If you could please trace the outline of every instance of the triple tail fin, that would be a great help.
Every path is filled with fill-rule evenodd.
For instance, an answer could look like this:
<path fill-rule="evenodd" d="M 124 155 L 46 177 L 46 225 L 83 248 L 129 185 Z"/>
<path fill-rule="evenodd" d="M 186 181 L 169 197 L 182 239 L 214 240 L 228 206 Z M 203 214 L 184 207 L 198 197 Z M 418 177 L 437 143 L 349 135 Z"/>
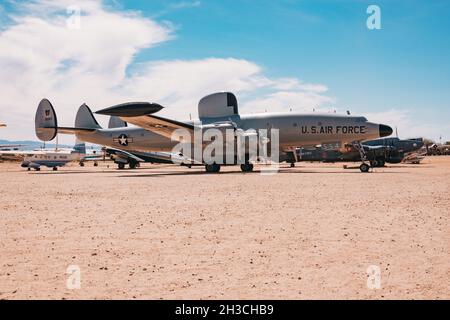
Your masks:
<path fill-rule="evenodd" d="M 35 129 L 37 137 L 42 141 L 50 141 L 54 139 L 58 133 L 65 134 L 76 134 L 89 132 L 93 132 L 101 128 L 89 107 L 85 103 L 80 107 L 76 116 L 75 127 L 58 127 L 58 122 L 56 113 L 51 102 L 47 99 L 43 99 L 39 104 L 35 118 Z"/>
<path fill-rule="evenodd" d="M 116 116 L 111 116 L 109 122 L 108 128 L 111 129 L 127 127 L 128 126 L 127 122 L 123 121 L 123 120 Z"/>

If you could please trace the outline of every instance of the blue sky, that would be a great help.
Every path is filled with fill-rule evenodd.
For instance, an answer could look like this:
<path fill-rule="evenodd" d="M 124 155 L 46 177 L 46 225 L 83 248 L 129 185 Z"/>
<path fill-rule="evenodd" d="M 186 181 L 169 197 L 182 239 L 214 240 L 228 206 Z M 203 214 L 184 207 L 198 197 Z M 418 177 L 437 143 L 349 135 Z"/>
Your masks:
<path fill-rule="evenodd" d="M 297 79 L 302 83 L 324 85 L 328 90 L 317 95 L 326 95 L 327 99 L 317 100 L 323 108 L 336 108 L 340 111 L 350 110 L 354 113 L 369 115 L 375 120 L 390 120 L 406 135 L 427 135 L 436 139 L 441 135 L 450 141 L 450 18 L 450 2 L 442 0 L 428 1 L 405 0 L 393 1 L 305 1 L 235 0 L 231 1 L 207 0 L 140 1 L 132 0 L 102 1 L 103 10 L 119 14 L 136 12 L 140 19 L 152 21 L 168 30 L 163 39 L 148 41 L 149 45 L 132 44 L 136 51 L 125 67 L 128 77 L 135 80 L 134 74 L 150 63 L 178 61 L 205 61 L 210 58 L 225 60 L 231 58 L 250 63 L 262 70 L 248 72 L 252 77 L 269 79 L 275 83 L 280 79 Z M 366 26 L 367 15 L 366 10 L 369 4 L 377 4 L 381 9 L 382 30 L 369 30 Z M 10 1 L 0 1 L 2 28 L 8 30 L 13 24 L 8 19 L 13 15 L 21 14 L 16 4 Z M 242 88 L 243 100 L 260 95 L 267 95 L 274 90 L 261 84 L 253 91 Z M 161 101 L 178 105 L 168 94 L 160 96 Z M 29 16 L 37 15 L 34 7 L 22 15 Z M 273 102 L 276 95 L 262 101 Z M 48 94 L 45 88 L 37 93 Z M 172 91 L 171 96 L 183 95 Z M 123 79 L 120 85 L 131 80 Z M 36 0 L 39 5 L 46 0 Z M 205 92 L 200 89 L 190 92 Z M 92 98 L 87 93 L 85 99 Z M 119 97 L 129 97 L 123 94 Z"/>
<path fill-rule="evenodd" d="M 378 109 L 403 108 L 410 109 L 423 119 L 440 122 L 444 119 L 450 123 L 450 2 L 446 1 L 301 1 L 273 1 L 267 0 L 249 1 L 202 1 L 200 5 L 172 11 L 167 1 L 152 1 L 144 3 L 140 1 L 123 1 L 124 7 L 139 10 L 148 16 L 167 11 L 156 18 L 161 21 L 168 20 L 177 26 L 176 39 L 142 54 L 139 59 L 160 59 L 216 57 L 237 57 L 252 60 L 263 66 L 269 75 L 299 77 L 311 82 L 323 83 L 329 87 L 331 94 L 337 98 L 337 104 L 363 112 L 374 112 Z M 380 5 L 382 16 L 382 30 L 368 30 L 366 26 L 367 8 L 371 4 Z"/>

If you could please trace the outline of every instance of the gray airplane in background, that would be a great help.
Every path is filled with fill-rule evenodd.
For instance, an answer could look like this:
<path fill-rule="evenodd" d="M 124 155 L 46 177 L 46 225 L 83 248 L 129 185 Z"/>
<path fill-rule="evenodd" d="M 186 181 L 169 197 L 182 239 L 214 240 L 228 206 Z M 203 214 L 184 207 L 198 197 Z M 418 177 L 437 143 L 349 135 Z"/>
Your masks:
<path fill-rule="evenodd" d="M 43 141 L 49 141 L 54 139 L 58 133 L 67 134 L 74 134 L 80 140 L 126 151 L 155 152 L 173 152 L 173 148 L 183 140 L 172 140 L 173 131 L 181 128 L 194 135 L 194 131 L 200 130 L 204 132 L 209 129 L 227 130 L 227 129 L 248 131 L 264 129 L 268 130 L 279 129 L 279 145 L 280 159 L 291 153 L 296 159 L 296 148 L 303 146 L 313 146 L 328 143 L 348 144 L 374 139 L 391 135 L 393 131 L 390 126 L 369 122 L 365 117 L 329 114 L 271 113 L 240 115 L 238 111 L 238 103 L 234 94 L 227 92 L 222 92 L 209 95 L 200 100 L 198 108 L 199 124 L 193 121 L 184 122 L 158 116 L 154 114 L 164 108 L 160 105 L 153 103 L 127 103 L 107 108 L 97 112 L 97 114 L 119 117 L 123 121 L 133 124 L 138 127 L 124 127 L 108 129 L 101 128 L 89 107 L 85 103 L 80 107 L 77 114 L 74 127 L 59 127 L 55 111 L 52 105 L 47 99 L 43 99 L 38 106 L 35 119 L 37 137 Z M 193 160 L 204 164 L 207 172 L 219 172 L 222 164 L 206 162 L 203 158 Z M 248 172 L 253 171 L 253 163 L 246 162 L 241 165 L 241 171 Z M 369 172 L 370 165 L 363 163 L 360 168 L 362 172 Z"/>
<path fill-rule="evenodd" d="M 424 145 L 423 139 L 413 139 L 401 140 L 395 137 L 364 141 L 362 145 L 364 149 L 367 161 L 369 161 L 372 167 L 384 167 L 386 163 L 396 164 L 401 162 L 413 153 L 419 151 Z M 360 153 L 350 144 L 339 150 L 331 149 L 324 147 L 319 147 L 310 149 L 304 148 L 298 148 L 298 158 L 302 161 L 342 162 L 351 162 L 360 160 Z M 416 157 L 414 162 L 421 162 Z"/>

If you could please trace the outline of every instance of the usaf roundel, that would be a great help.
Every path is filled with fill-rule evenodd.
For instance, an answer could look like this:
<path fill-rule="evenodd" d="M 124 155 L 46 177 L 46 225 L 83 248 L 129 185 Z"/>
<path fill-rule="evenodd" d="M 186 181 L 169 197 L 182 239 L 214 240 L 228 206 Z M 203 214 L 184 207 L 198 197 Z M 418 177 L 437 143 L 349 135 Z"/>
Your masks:
<path fill-rule="evenodd" d="M 131 143 L 133 143 L 133 138 L 129 138 L 127 135 L 123 134 L 122 134 L 116 138 L 114 138 L 114 142 L 117 143 L 118 143 L 122 146 L 127 146 Z"/>

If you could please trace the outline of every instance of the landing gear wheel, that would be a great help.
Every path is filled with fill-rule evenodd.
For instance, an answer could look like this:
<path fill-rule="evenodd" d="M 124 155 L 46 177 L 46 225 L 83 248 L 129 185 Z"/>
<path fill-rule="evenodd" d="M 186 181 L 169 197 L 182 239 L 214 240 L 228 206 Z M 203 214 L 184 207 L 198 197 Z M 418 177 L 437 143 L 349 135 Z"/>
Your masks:
<path fill-rule="evenodd" d="M 31 168 L 28 168 L 27 171 L 31 171 Z"/>
<path fill-rule="evenodd" d="M 85 166 L 84 162 L 80 162 L 79 165 L 80 167 L 84 167 Z"/>
<path fill-rule="evenodd" d="M 136 169 L 137 165 L 137 163 L 135 162 L 131 162 L 129 165 L 130 169 Z"/>
<path fill-rule="evenodd" d="M 118 169 L 120 170 L 124 170 L 125 168 L 125 164 L 121 163 L 118 164 Z"/>
<path fill-rule="evenodd" d="M 296 167 L 295 166 L 295 163 L 291 163 L 290 166 L 292 168 Z"/>
<path fill-rule="evenodd" d="M 206 172 L 211 173 L 216 173 L 220 172 L 221 166 L 217 164 L 208 164 L 205 166 Z"/>
<path fill-rule="evenodd" d="M 53 171 L 57 171 L 59 169 L 57 167 L 53 167 Z"/>
<path fill-rule="evenodd" d="M 360 171 L 364 173 L 365 173 L 369 172 L 370 168 L 370 166 L 368 164 L 364 163 L 360 165 Z"/>
<path fill-rule="evenodd" d="M 250 163 L 248 164 L 241 164 L 241 171 L 246 172 L 252 172 L 254 167 L 252 163 L 251 165 Z"/>
<path fill-rule="evenodd" d="M 38 171 L 42 170 L 39 168 L 34 169 L 37 171 Z"/>
<path fill-rule="evenodd" d="M 94 162 L 94 167 L 98 167 L 98 163 L 96 162 Z"/>

